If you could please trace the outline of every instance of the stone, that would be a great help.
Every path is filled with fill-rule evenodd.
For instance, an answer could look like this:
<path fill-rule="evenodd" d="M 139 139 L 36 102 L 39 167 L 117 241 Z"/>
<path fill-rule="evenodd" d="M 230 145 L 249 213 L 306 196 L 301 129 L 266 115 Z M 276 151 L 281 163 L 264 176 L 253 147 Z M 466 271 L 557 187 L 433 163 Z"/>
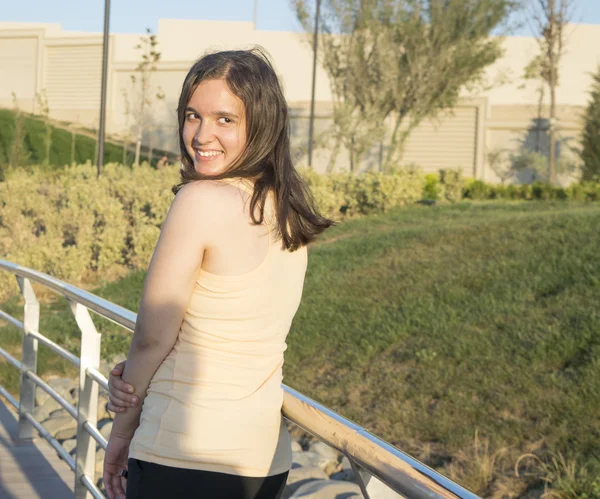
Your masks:
<path fill-rule="evenodd" d="M 321 441 L 316 441 L 310 443 L 308 450 L 311 451 L 316 452 L 325 458 L 333 461 L 338 462 L 343 455 L 337 451 Z"/>
<path fill-rule="evenodd" d="M 300 467 L 290 470 L 284 491 L 282 495 L 282 499 L 289 499 L 297 489 L 306 483 L 316 480 L 326 480 L 328 477 L 324 471 L 316 467 Z"/>
<path fill-rule="evenodd" d="M 355 481 L 356 479 L 356 475 L 354 471 L 351 466 L 350 461 L 344 456 L 340 464 L 339 468 L 341 468 L 339 471 L 331 475 L 330 479 L 334 480 Z"/>
<path fill-rule="evenodd" d="M 70 414 L 61 406 L 60 408 L 56 409 L 49 414 L 48 418 L 56 418 L 62 416 L 66 416 Z"/>
<path fill-rule="evenodd" d="M 102 374 L 108 379 L 111 368 L 112 370 L 113 365 L 109 364 L 108 360 L 102 359 L 101 360 L 98 369 L 101 374 Z"/>
<path fill-rule="evenodd" d="M 339 471 L 339 466 L 337 458 L 331 459 L 323 456 L 317 452 L 311 451 L 306 451 L 304 452 L 292 452 L 292 467 L 319 467 L 329 475 L 338 471 Z"/>
<path fill-rule="evenodd" d="M 108 395 L 101 394 L 98 398 L 97 421 L 100 421 L 104 419 L 113 419 L 113 417 L 106 407 L 109 400 Z"/>
<path fill-rule="evenodd" d="M 296 441 L 292 441 L 291 444 L 292 452 L 302 452 L 303 450 L 301 445 Z"/>
<path fill-rule="evenodd" d="M 61 440 L 68 440 L 76 437 L 77 433 L 76 423 L 73 427 L 68 427 L 64 429 L 57 431 L 55 435 L 55 438 L 60 441 Z M 75 423 L 75 420 L 73 420 Z"/>
<path fill-rule="evenodd" d="M 75 438 L 74 438 L 63 441 L 61 445 L 71 456 L 75 456 L 76 451 L 77 441 Z"/>
<path fill-rule="evenodd" d="M 97 476 L 102 476 L 103 472 L 103 465 L 105 454 L 105 450 L 100 447 L 99 446 L 97 452 L 96 450 L 95 465 L 95 472 Z"/>
<path fill-rule="evenodd" d="M 346 482 L 327 480 L 316 480 L 305 484 L 298 488 L 294 494 L 289 499 L 295 499 L 299 498 L 306 499 L 339 499 L 362 498 L 362 493 L 360 488 L 357 484 Z"/>
<path fill-rule="evenodd" d="M 78 389 L 78 381 L 73 379 L 67 378 L 55 378 L 47 381 L 47 384 L 51 387 L 68 402 L 73 405 L 77 405 Z"/>
<path fill-rule="evenodd" d="M 78 422 L 73 418 L 68 415 L 66 416 L 60 416 L 53 418 L 46 419 L 43 424 L 45 428 L 52 436 L 56 438 L 56 434 L 62 430 L 76 428 Z"/>
<path fill-rule="evenodd" d="M 36 385 L 36 406 L 42 406 L 47 400 L 51 398 L 49 394 L 40 387 Z"/>
<path fill-rule="evenodd" d="M 37 421 L 41 422 L 47 419 L 52 412 L 58 409 L 62 409 L 59 403 L 49 396 L 44 403 L 34 409 L 34 417 Z"/>
<path fill-rule="evenodd" d="M 108 441 L 111 431 L 112 431 L 113 423 L 112 421 L 106 421 L 105 423 L 100 426 L 99 424 L 100 432 L 100 434 Z"/>
<path fill-rule="evenodd" d="M 329 478 L 332 480 L 347 481 L 353 482 L 356 480 L 356 476 L 354 470 L 350 468 L 346 468 L 339 471 L 337 472 L 332 474 Z"/>

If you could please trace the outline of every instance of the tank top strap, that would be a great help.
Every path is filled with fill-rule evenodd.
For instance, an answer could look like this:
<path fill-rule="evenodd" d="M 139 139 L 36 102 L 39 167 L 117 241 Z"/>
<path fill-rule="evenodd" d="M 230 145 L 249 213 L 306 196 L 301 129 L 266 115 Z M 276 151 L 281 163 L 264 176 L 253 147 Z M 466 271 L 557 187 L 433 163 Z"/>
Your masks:
<path fill-rule="evenodd" d="M 251 181 L 244 178 L 237 177 L 231 178 L 220 179 L 220 181 L 235 185 L 236 186 L 247 193 L 248 193 L 251 197 L 254 191 L 254 187 Z M 267 197 L 267 206 L 265 206 L 264 215 L 264 220 L 266 224 L 272 231 L 275 227 L 273 223 L 274 218 L 273 213 L 274 208 L 272 192 Z"/>

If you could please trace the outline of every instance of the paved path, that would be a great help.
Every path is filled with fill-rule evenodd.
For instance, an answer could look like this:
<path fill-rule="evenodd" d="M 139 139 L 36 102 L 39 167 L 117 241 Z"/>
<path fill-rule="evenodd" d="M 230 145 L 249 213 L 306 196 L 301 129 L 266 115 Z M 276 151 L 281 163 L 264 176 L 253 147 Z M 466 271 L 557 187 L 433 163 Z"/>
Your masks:
<path fill-rule="evenodd" d="M 60 459 L 54 450 L 43 438 L 38 436 L 33 443 L 19 445 L 15 444 L 18 428 L 17 417 L 12 407 L 0 396 L 0 499 L 68 499 L 73 498 L 74 475 L 66 463 Z"/>

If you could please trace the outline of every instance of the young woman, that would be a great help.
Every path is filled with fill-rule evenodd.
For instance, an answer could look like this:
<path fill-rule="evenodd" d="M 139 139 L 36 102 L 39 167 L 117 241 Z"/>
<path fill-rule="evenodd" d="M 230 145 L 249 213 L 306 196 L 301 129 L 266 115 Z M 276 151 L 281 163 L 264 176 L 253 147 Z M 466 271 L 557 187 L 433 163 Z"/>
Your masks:
<path fill-rule="evenodd" d="M 246 51 L 230 51 L 208 54 L 195 63 L 184 80 L 178 108 L 182 182 L 173 190 L 177 193 L 166 219 L 146 277 L 136 325 L 126 363 L 116 367 L 111 376 L 111 409 L 117 411 L 105 456 L 103 479 L 109 498 L 279 498 L 291 466 L 291 441 L 282 417 L 282 368 L 287 334 L 300 301 L 307 262 L 306 245 L 333 222 L 318 214 L 308 189 L 291 163 L 288 110 L 276 73 L 261 49 Z M 127 387 L 135 388 L 136 400 L 131 402 Z"/>

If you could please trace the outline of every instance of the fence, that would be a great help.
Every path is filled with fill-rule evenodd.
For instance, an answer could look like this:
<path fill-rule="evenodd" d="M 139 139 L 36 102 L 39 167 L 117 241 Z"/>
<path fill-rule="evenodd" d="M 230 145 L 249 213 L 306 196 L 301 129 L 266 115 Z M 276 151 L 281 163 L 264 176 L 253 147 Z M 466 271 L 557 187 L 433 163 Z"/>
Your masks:
<path fill-rule="evenodd" d="M 96 443 L 105 449 L 107 443 L 97 428 L 98 384 L 108 391 L 107 380 L 99 371 L 101 335 L 97 332 L 89 310 L 130 331 L 134 330 L 136 314 L 101 298 L 44 274 L 0 259 L 0 269 L 16 275 L 24 300 L 23 322 L 0 310 L 0 318 L 23 331 L 22 360 L 17 360 L 0 347 L 0 355 L 21 372 L 20 397 L 18 401 L 0 384 L 0 393 L 19 411 L 19 440 L 33 439 L 35 429 L 48 442 L 75 473 L 75 498 L 80 499 L 106 499 L 94 482 L 95 456 Z M 347 457 L 356 475 L 357 482 L 365 498 L 369 499 L 369 492 L 379 479 L 390 492 L 385 497 L 391 497 L 392 491 L 410 499 L 451 498 L 477 499 L 476 495 L 468 491 L 355 424 L 291 388 L 284 385 L 283 416 Z M 80 356 L 78 357 L 39 333 L 40 306 L 32 286 L 32 280 L 63 296 L 68 300 L 81 334 Z M 76 456 L 74 460 L 68 453 L 33 416 L 36 387 L 40 387 L 61 405 L 78 422 Z M 43 345 L 80 368 L 78 406 L 74 408 L 36 374 L 38 343 Z"/>

